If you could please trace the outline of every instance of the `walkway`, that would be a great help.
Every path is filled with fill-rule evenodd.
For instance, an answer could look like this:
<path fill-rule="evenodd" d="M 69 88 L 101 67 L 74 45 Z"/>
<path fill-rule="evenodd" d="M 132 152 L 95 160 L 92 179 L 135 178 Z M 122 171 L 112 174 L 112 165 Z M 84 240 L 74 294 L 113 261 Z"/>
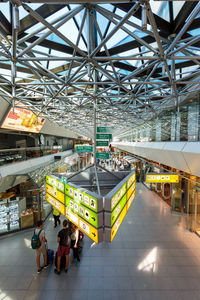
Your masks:
<path fill-rule="evenodd" d="M 67 274 L 63 273 L 59 276 L 54 274 L 52 266 L 38 275 L 35 263 L 35 252 L 29 248 L 32 231 L 21 232 L 5 238 L 0 239 L 0 300 L 36 300 L 70 299 L 75 300 L 174 300 L 193 300 L 200 299 L 200 239 L 195 235 L 183 229 L 181 225 L 182 220 L 181 216 L 171 215 L 169 208 L 153 193 L 149 191 L 142 185 L 138 184 L 135 202 L 130 209 L 119 230 L 112 244 L 106 243 L 96 245 L 86 237 L 81 263 L 79 267 L 72 265 Z M 49 248 L 56 249 L 56 236 L 58 229 L 53 229 L 53 221 L 51 217 L 46 227 Z"/>

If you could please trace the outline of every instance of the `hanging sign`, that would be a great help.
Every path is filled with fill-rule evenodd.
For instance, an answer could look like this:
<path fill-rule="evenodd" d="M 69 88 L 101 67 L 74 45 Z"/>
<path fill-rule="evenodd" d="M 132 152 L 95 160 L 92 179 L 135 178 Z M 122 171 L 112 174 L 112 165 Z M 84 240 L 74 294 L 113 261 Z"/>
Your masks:
<path fill-rule="evenodd" d="M 65 206 L 50 195 L 48 194 L 46 194 L 46 201 L 48 202 L 56 208 L 60 213 L 64 215 L 65 213 Z"/>
<path fill-rule="evenodd" d="M 97 127 L 97 133 L 110 133 L 114 128 L 115 127 Z"/>
<path fill-rule="evenodd" d="M 179 175 L 173 174 L 164 173 L 164 174 L 161 173 L 157 174 L 159 173 L 156 173 L 152 174 L 147 174 L 146 177 L 146 182 L 151 183 L 178 183 L 179 181 Z"/>
<path fill-rule="evenodd" d="M 76 152 L 93 152 L 93 146 L 89 145 L 84 145 L 82 146 L 76 146 L 75 148 Z"/>
<path fill-rule="evenodd" d="M 65 201 L 64 200 L 65 197 L 64 194 L 59 191 L 55 188 L 50 186 L 47 184 L 46 185 L 46 192 L 51 195 L 59 201 L 63 203 L 63 205 Z"/>
<path fill-rule="evenodd" d="M 66 209 L 65 216 L 73 223 L 78 227 L 87 235 L 96 243 L 102 242 L 103 240 L 103 230 L 102 228 L 98 230 L 92 226 L 84 220 L 77 215 L 75 214 L 67 208 Z"/>
<path fill-rule="evenodd" d="M 112 134 L 105 134 L 97 133 L 96 135 L 96 139 L 99 140 L 111 140 L 112 138 Z"/>
<path fill-rule="evenodd" d="M 83 205 L 80 203 L 78 203 L 73 199 L 67 196 L 65 198 L 65 205 L 69 210 L 78 215 L 93 226 L 97 228 L 103 226 L 103 212 L 102 212 L 98 214 L 91 210 L 87 208 Z"/>
<path fill-rule="evenodd" d="M 109 159 L 109 153 L 103 152 L 96 152 L 96 158 L 99 159 Z"/>
<path fill-rule="evenodd" d="M 96 146 L 99 147 L 104 147 L 109 146 L 109 141 L 105 140 L 106 141 L 102 140 L 103 141 L 99 140 L 97 141 L 96 142 Z"/>

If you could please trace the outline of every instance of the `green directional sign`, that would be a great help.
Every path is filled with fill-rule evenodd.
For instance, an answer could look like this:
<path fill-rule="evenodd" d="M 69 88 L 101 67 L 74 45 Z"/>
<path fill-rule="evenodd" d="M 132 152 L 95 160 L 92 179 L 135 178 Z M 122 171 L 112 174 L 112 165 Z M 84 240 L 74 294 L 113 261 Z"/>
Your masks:
<path fill-rule="evenodd" d="M 96 135 L 96 139 L 99 140 L 99 139 L 102 140 L 108 140 L 112 139 L 112 134 L 105 134 L 97 133 Z"/>
<path fill-rule="evenodd" d="M 93 152 L 93 146 L 87 145 L 89 146 L 76 146 L 76 152 Z"/>
<path fill-rule="evenodd" d="M 93 226 L 96 228 L 98 228 L 98 214 L 84 206 L 73 199 L 67 196 L 65 196 L 65 204 L 68 209 L 78 215 L 82 218 L 88 222 Z"/>
<path fill-rule="evenodd" d="M 115 127 L 97 127 L 97 133 L 110 133 L 114 128 Z"/>
<path fill-rule="evenodd" d="M 96 158 L 99 159 L 109 159 L 109 153 L 101 152 L 97 152 L 96 154 Z"/>
<path fill-rule="evenodd" d="M 97 147 L 104 146 L 109 146 L 109 141 L 105 140 L 107 141 L 103 141 L 99 140 L 101 141 L 96 141 L 96 145 Z"/>

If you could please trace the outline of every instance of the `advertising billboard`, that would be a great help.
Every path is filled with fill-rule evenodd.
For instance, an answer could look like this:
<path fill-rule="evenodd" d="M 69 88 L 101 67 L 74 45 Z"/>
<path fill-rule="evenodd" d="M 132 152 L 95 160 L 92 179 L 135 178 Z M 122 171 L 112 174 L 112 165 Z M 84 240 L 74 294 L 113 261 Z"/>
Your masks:
<path fill-rule="evenodd" d="M 43 118 L 38 117 L 31 111 L 25 108 L 24 104 L 19 102 L 14 104 L 18 106 L 15 106 L 13 110 L 11 107 L 1 127 L 7 129 L 15 130 L 20 131 L 26 131 L 35 133 L 39 133 L 41 131 L 43 124 L 44 126 L 45 119 Z"/>

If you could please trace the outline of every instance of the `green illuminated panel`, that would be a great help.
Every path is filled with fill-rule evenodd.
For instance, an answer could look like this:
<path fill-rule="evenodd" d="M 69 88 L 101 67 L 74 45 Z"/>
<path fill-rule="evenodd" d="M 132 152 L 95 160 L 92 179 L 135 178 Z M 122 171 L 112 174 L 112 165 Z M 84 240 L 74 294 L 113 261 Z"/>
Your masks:
<path fill-rule="evenodd" d="M 97 212 L 97 199 L 95 197 L 91 196 L 88 194 L 67 184 L 65 184 L 65 194 L 69 196 L 74 199 L 77 203 L 81 203 L 85 206 L 91 209 L 92 210 Z"/>
<path fill-rule="evenodd" d="M 98 228 L 98 216 L 95 212 L 88 209 L 82 205 L 80 204 L 80 200 L 79 202 L 67 196 L 65 196 L 65 204 L 67 208 L 88 222 L 93 226 L 97 228 Z"/>
<path fill-rule="evenodd" d="M 123 197 L 112 212 L 111 215 L 111 226 L 112 226 L 121 212 L 126 203 L 127 197 L 126 193 Z"/>
<path fill-rule="evenodd" d="M 46 183 L 54 187 L 60 191 L 64 193 L 65 189 L 64 187 L 64 183 L 62 181 L 50 176 L 46 176 Z"/>
<path fill-rule="evenodd" d="M 113 209 L 117 204 L 126 192 L 126 183 L 124 183 L 124 184 L 114 195 L 111 199 L 111 212 Z"/>

